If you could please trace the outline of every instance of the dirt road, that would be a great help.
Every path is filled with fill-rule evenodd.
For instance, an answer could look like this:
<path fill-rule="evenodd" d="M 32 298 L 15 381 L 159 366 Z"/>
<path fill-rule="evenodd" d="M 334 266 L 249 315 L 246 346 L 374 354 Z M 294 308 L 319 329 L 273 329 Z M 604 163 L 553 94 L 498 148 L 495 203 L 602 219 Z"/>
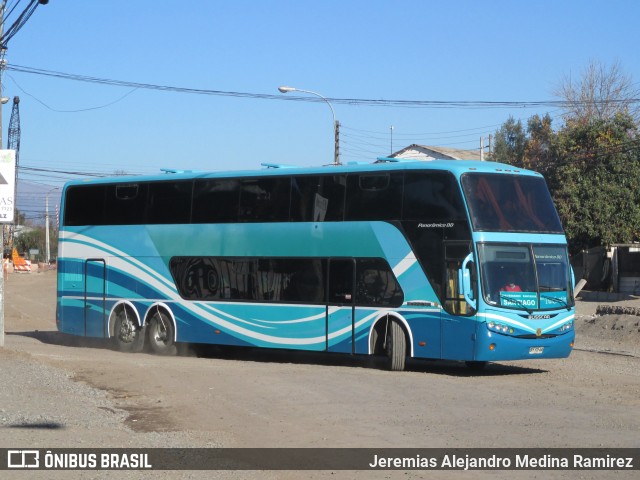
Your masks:
<path fill-rule="evenodd" d="M 12 274 L 7 281 L 5 309 L 6 337 L 5 348 L 0 350 L 0 447 L 270 447 L 640 447 L 640 328 L 634 334 L 632 317 L 623 335 L 602 339 L 591 317 L 593 305 L 579 305 L 578 335 L 585 324 L 585 336 L 578 336 L 577 349 L 569 359 L 491 364 L 480 374 L 454 363 L 410 362 L 408 372 L 389 372 L 372 368 L 366 359 L 263 351 L 221 352 L 211 349 L 202 356 L 161 357 L 148 354 L 125 354 L 110 350 L 100 341 L 77 343 L 55 331 L 55 271 L 35 274 Z M 419 472 L 210 472 L 115 472 L 73 472 L 74 478 L 368 478 L 422 478 Z M 541 472 L 469 472 L 464 478 L 540 478 Z M 70 478 L 66 472 L 31 472 L 39 478 Z M 544 472 L 544 478 L 576 478 L 576 472 Z M 579 478 L 601 478 L 614 475 L 610 472 L 580 472 Z M 461 478 L 460 472 L 434 472 L 429 478 Z M 635 478 L 634 472 L 621 472 L 615 478 Z M 28 478 L 18 472 L 10 472 L 11 478 Z"/>

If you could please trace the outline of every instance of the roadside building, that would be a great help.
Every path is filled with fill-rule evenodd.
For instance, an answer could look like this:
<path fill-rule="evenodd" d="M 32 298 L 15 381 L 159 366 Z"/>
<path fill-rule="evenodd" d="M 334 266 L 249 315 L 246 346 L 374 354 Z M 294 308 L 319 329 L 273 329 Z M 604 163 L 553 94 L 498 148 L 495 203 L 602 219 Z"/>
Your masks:
<path fill-rule="evenodd" d="M 467 150 L 461 149 L 413 144 L 390 155 L 391 158 L 403 158 L 427 161 L 436 160 L 481 160 L 480 149 L 475 149 Z"/>

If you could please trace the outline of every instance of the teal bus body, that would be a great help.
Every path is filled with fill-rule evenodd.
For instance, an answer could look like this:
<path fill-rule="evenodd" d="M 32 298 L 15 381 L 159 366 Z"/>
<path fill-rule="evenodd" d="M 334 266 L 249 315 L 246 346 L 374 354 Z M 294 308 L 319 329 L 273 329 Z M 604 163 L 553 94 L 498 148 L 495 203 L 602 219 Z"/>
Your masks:
<path fill-rule="evenodd" d="M 114 339 L 123 350 L 139 350 L 147 343 L 161 354 L 179 342 L 384 355 L 392 359 L 392 369 L 403 369 L 405 357 L 476 362 L 538 358 L 560 358 L 569 356 L 574 340 L 572 284 L 565 237 L 556 218 L 548 223 L 535 209 L 549 213 L 550 197 L 537 207 L 541 194 L 529 195 L 528 181 L 538 190 L 543 179 L 537 174 L 490 162 L 435 161 L 431 162 L 382 162 L 373 164 L 312 168 L 270 169 L 251 172 L 190 173 L 68 182 L 63 191 L 58 257 L 57 326 L 62 333 Z M 499 276 L 510 272 L 523 276 L 523 292 L 492 292 Z M 516 185 L 510 194 L 525 213 L 510 214 L 497 203 L 506 189 Z M 487 201 L 497 214 L 480 214 L 480 202 L 471 196 Z M 532 220 L 532 227 L 515 227 L 516 220 Z M 497 216 L 501 223 L 495 232 L 490 229 L 491 218 Z"/>

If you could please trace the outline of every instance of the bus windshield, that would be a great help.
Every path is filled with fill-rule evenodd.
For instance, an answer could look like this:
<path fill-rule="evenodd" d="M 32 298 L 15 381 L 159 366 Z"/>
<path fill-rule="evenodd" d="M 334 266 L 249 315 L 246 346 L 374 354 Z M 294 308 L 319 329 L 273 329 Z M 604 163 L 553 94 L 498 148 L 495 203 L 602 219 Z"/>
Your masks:
<path fill-rule="evenodd" d="M 525 310 L 530 313 L 534 310 L 539 310 L 565 308 L 569 309 L 573 304 L 570 286 L 570 272 L 566 246 L 547 245 L 501 244 L 478 244 L 479 260 L 484 298 L 489 305 Z"/>
<path fill-rule="evenodd" d="M 561 224 L 545 182 L 541 177 L 500 174 L 468 173 L 462 176 L 462 185 L 468 203 L 474 230 L 481 231 L 526 232 L 551 233 L 564 233 Z"/>

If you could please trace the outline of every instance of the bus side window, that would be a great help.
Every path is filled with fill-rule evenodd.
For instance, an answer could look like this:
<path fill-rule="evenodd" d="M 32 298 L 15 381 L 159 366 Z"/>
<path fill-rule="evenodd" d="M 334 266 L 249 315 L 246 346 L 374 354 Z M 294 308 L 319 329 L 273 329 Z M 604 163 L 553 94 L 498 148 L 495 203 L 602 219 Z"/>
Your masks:
<path fill-rule="evenodd" d="M 66 193 L 63 221 L 65 226 L 104 225 L 104 213 L 106 185 L 80 185 L 70 187 Z"/>
<path fill-rule="evenodd" d="M 329 266 L 329 279 L 328 304 L 349 305 L 353 304 L 354 299 L 353 296 L 354 264 L 353 259 L 331 259 Z"/>
<path fill-rule="evenodd" d="M 326 260 L 322 259 L 278 259 L 275 262 L 282 275 L 283 290 L 281 296 L 274 299 L 293 302 L 300 302 L 312 304 L 321 304 L 325 303 L 324 294 L 324 290 L 326 282 Z"/>
<path fill-rule="evenodd" d="M 125 225 L 144 224 L 145 218 L 146 203 L 148 184 L 119 184 L 115 185 L 108 185 L 106 195 L 105 225 Z"/>
<path fill-rule="evenodd" d="M 235 179 L 215 179 L 211 180 L 195 180 L 192 209 L 192 223 L 231 223 L 236 222 L 238 217 L 239 195 L 239 181 Z"/>
<path fill-rule="evenodd" d="M 344 206 L 346 186 L 346 175 L 322 175 L 320 176 L 298 176 L 292 178 L 291 205 L 291 221 L 313 222 L 334 221 L 342 221 L 344 217 Z"/>
<path fill-rule="evenodd" d="M 376 173 L 374 174 L 363 174 L 349 175 L 347 179 L 346 220 L 399 220 L 401 216 L 402 205 L 403 173 Z"/>
<path fill-rule="evenodd" d="M 268 178 L 245 179 L 240 182 L 240 198 L 238 220 L 246 222 L 269 222 L 288 221 L 289 217 L 290 183 L 290 177 L 266 177 Z"/>
<path fill-rule="evenodd" d="M 403 220 L 432 221 L 446 221 L 466 219 L 466 215 L 462 199 L 454 179 L 451 175 L 440 172 L 407 172 L 405 180 Z"/>
<path fill-rule="evenodd" d="M 381 258 L 360 258 L 356 260 L 356 304 L 360 306 L 397 307 L 403 303 L 403 293 L 392 270 L 387 262 Z"/>
<path fill-rule="evenodd" d="M 179 182 L 167 182 L 153 183 L 149 184 L 147 215 L 147 223 L 154 224 L 184 224 L 189 223 L 191 206 L 192 186 L 192 181 L 181 181 Z"/>

